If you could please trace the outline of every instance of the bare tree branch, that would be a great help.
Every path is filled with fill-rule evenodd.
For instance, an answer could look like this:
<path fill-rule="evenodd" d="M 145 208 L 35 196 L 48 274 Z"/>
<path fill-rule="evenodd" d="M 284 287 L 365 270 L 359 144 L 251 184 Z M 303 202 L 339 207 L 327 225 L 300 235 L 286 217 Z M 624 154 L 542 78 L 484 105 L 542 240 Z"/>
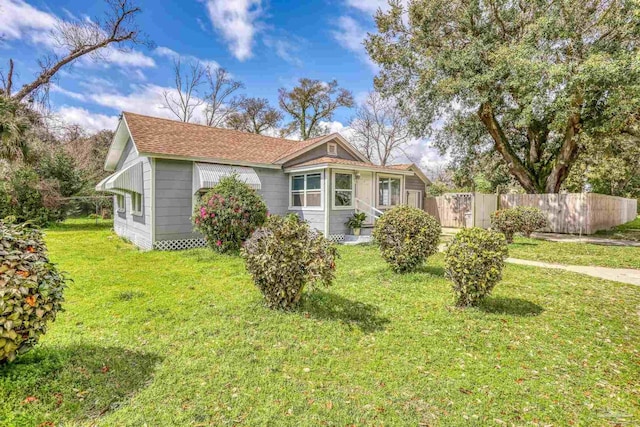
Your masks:
<path fill-rule="evenodd" d="M 163 106 L 171 111 L 180 121 L 188 122 L 192 121 L 194 110 L 205 102 L 198 96 L 198 89 L 201 85 L 206 72 L 206 69 L 198 62 L 193 62 L 187 65 L 186 70 L 183 69 L 180 58 L 174 59 L 174 83 L 175 91 L 163 91 L 164 104 Z"/>
<path fill-rule="evenodd" d="M 400 153 L 404 153 L 404 148 L 410 139 L 410 135 L 407 118 L 393 100 L 382 98 L 377 92 L 371 92 L 365 102 L 357 109 L 356 114 L 349 125 L 353 132 L 352 143 L 372 162 L 385 165 L 392 161 Z"/>
<path fill-rule="evenodd" d="M 221 127 L 226 123 L 229 116 L 238 111 L 240 99 L 236 97 L 230 97 L 235 92 L 244 87 L 244 83 L 232 79 L 229 73 L 224 68 L 218 68 L 212 71 L 209 67 L 206 72 L 206 76 L 209 86 L 209 90 L 204 97 L 206 105 L 205 114 L 206 125 L 216 127 Z"/>
<path fill-rule="evenodd" d="M 68 52 L 62 56 L 54 55 L 40 61 L 41 70 L 37 77 L 31 82 L 26 84 L 11 97 L 18 102 L 27 97 L 33 97 L 35 93 L 43 87 L 48 85 L 57 72 L 66 65 L 85 55 L 101 55 L 103 49 L 112 44 L 117 46 L 121 49 L 126 49 L 125 42 L 144 43 L 141 39 L 141 33 L 135 25 L 135 18 L 142 10 L 138 7 L 133 5 L 131 0 L 106 0 L 109 7 L 104 20 L 59 21 L 50 36 L 52 41 L 59 49 Z M 12 70 L 6 80 L 11 81 Z"/>

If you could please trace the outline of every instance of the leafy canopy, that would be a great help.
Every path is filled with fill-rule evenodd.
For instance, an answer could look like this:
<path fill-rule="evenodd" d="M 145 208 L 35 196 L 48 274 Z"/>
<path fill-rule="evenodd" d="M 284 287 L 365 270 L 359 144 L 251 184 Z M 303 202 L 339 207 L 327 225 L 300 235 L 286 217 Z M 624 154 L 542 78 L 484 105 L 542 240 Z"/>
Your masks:
<path fill-rule="evenodd" d="M 399 1 L 392 1 L 388 12 L 378 12 L 376 19 L 378 33 L 368 36 L 366 47 L 373 60 L 382 67 L 375 84 L 386 95 L 401 99 L 412 117 L 411 124 L 414 134 L 421 136 L 431 133 L 431 124 L 438 118 L 444 118 L 444 127 L 436 136 L 438 147 L 464 156 L 471 148 L 499 152 L 511 173 L 527 192 L 558 192 L 580 152 L 583 138 L 619 133 L 625 129 L 633 113 L 640 108 L 640 67 L 637 51 L 640 34 L 640 4 L 634 0 L 558 0 L 511 1 L 507 0 L 410 0 L 405 11 Z"/>

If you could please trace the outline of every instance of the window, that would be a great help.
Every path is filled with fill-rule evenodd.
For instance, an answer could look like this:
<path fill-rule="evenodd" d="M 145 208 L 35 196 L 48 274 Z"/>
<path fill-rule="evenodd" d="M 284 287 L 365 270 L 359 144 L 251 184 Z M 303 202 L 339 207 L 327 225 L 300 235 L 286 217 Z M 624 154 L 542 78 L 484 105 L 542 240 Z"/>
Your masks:
<path fill-rule="evenodd" d="M 334 181 L 333 184 L 333 207 L 337 209 L 345 208 L 353 208 L 353 174 L 349 173 L 340 173 L 336 172 L 333 176 Z"/>
<path fill-rule="evenodd" d="M 117 193 L 116 198 L 117 212 L 121 212 L 119 213 L 125 212 L 126 207 L 125 203 L 125 199 L 124 195 L 118 194 Z"/>
<path fill-rule="evenodd" d="M 400 182 L 400 178 L 379 177 L 378 182 L 378 205 L 382 207 L 386 207 L 395 206 L 400 204 L 400 199 L 401 193 L 400 189 L 401 185 Z"/>
<path fill-rule="evenodd" d="M 322 207 L 322 196 L 321 192 L 322 186 L 322 173 L 311 173 L 309 174 L 292 175 L 291 180 L 291 188 L 290 207 Z"/>
<path fill-rule="evenodd" d="M 328 143 L 327 146 L 327 154 L 333 156 L 337 156 L 337 144 L 335 143 Z"/>
<path fill-rule="evenodd" d="M 139 193 L 131 193 L 132 203 L 132 214 L 135 215 L 141 215 L 142 211 L 142 195 Z"/>

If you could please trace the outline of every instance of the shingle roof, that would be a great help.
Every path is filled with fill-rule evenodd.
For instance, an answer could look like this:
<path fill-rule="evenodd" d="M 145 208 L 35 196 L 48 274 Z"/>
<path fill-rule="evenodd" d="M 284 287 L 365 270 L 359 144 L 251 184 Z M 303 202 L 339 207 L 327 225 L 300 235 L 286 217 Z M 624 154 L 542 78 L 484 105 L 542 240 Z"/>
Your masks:
<path fill-rule="evenodd" d="M 369 168 L 374 169 L 391 171 L 404 170 L 408 170 L 411 165 L 405 168 L 404 165 L 392 165 L 382 166 L 364 162 L 333 157 L 327 157 L 325 156 L 289 166 L 288 168 L 293 168 L 311 166 L 323 164 L 336 164 L 350 166 L 357 166 Z"/>
<path fill-rule="evenodd" d="M 271 137 L 233 130 L 210 127 L 203 125 L 179 122 L 174 120 L 151 117 L 128 112 L 122 112 L 138 151 L 147 154 L 175 156 L 191 158 L 205 158 L 265 164 L 277 163 L 278 159 L 288 156 L 311 145 L 327 136 L 320 137 L 304 141 L 300 141 Z"/>

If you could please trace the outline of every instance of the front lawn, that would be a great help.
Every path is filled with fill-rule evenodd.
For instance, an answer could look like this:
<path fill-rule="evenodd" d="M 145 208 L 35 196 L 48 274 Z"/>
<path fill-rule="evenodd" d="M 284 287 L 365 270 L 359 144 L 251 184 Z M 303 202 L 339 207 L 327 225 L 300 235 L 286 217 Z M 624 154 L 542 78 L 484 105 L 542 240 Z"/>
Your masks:
<path fill-rule="evenodd" d="M 239 257 L 214 255 L 206 249 L 183 252 L 139 252 L 112 234 L 108 227 L 76 220 L 48 232 L 47 240 L 54 260 L 76 280 L 68 289 L 66 308 L 38 347 L 11 365 L 0 368 L 0 426 L 72 425 L 143 426 L 275 425 L 279 426 L 330 425 L 605 425 L 628 424 L 640 419 L 640 349 L 640 288 L 563 272 L 509 265 L 493 296 L 480 309 L 453 309 L 449 283 L 443 277 L 442 254 L 435 255 L 419 273 L 400 275 L 392 273 L 372 246 L 342 247 L 335 286 L 310 296 L 300 311 L 289 313 L 266 310 Z"/>
<path fill-rule="evenodd" d="M 591 266 L 599 266 L 617 268 L 640 268 L 640 247 L 609 246 L 605 245 L 581 243 L 554 242 L 536 239 L 531 239 L 516 237 L 513 244 L 509 245 L 509 257 L 553 263 L 559 264 Z"/>

